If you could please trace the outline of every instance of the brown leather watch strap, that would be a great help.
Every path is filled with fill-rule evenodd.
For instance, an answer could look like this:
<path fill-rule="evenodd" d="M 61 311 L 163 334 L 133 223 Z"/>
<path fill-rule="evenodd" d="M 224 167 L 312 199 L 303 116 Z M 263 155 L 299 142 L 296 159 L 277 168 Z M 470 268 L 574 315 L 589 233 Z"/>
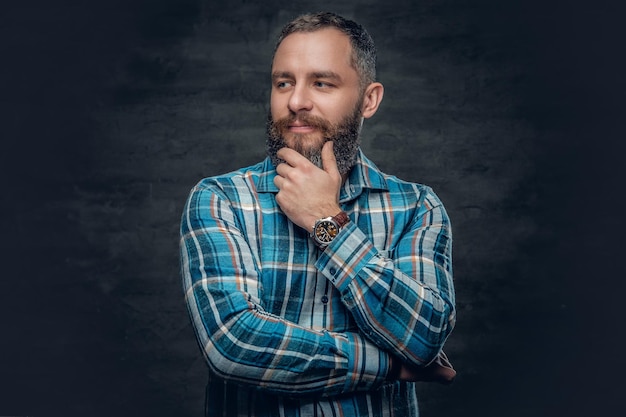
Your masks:
<path fill-rule="evenodd" d="M 350 221 L 350 219 L 348 216 L 346 212 L 342 211 L 341 212 L 331 218 L 341 227 L 342 227 Z"/>

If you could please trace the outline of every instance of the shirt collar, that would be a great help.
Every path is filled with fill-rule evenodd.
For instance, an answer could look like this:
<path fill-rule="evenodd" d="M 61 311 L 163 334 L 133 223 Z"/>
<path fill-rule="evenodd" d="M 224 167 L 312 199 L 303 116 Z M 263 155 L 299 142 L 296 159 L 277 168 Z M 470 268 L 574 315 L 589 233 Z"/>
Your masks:
<path fill-rule="evenodd" d="M 377 190 L 389 190 L 383 173 L 379 170 L 377 166 L 365 156 L 361 150 L 359 150 L 356 163 L 350 172 L 340 191 L 340 202 L 349 201 L 356 198 L 362 193 L 364 189 Z"/>
<path fill-rule="evenodd" d="M 359 196 L 364 189 L 379 190 L 388 190 L 388 188 L 384 175 L 373 162 L 366 157 L 361 150 L 358 151 L 356 163 L 350 172 L 340 191 L 340 202 L 349 201 Z M 262 169 L 257 186 L 257 191 L 261 193 L 266 192 L 275 193 L 279 191 L 274 182 L 276 170 L 268 156 L 262 163 Z"/>
<path fill-rule="evenodd" d="M 272 193 L 276 193 L 280 190 L 274 185 L 274 179 L 276 175 L 276 170 L 270 158 L 267 156 L 263 162 L 262 161 L 261 172 L 256 188 L 259 193 L 269 192 Z"/>

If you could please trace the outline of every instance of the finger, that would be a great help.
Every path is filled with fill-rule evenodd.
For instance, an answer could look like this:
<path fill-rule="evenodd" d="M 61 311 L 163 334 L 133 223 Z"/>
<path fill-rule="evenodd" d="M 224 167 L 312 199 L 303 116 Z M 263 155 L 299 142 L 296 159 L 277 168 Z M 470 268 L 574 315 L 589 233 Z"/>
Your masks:
<path fill-rule="evenodd" d="M 286 177 L 289 175 L 289 171 L 290 171 L 294 168 L 287 163 L 281 163 L 276 167 L 276 171 L 278 175 L 282 177 Z"/>
<path fill-rule="evenodd" d="M 334 152 L 334 145 L 332 141 L 329 141 L 324 144 L 321 154 L 322 158 L 322 163 L 324 170 L 328 173 L 332 175 L 339 175 L 339 170 L 338 172 L 337 164 Z"/>
<path fill-rule="evenodd" d="M 279 175 L 275 176 L 273 181 L 275 185 L 278 189 L 281 189 L 281 184 L 284 179 L 284 178 Z"/>
<path fill-rule="evenodd" d="M 307 158 L 306 158 L 298 152 L 290 148 L 284 147 L 277 152 L 277 156 L 291 166 L 295 167 L 300 163 L 309 162 Z"/>

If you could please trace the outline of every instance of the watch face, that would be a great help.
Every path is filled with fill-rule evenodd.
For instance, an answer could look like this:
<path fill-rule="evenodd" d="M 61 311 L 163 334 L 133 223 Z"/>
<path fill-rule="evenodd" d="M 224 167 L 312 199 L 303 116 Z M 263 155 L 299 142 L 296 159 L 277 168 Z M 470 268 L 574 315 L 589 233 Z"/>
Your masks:
<path fill-rule="evenodd" d="M 325 244 L 329 243 L 335 238 L 338 233 L 338 229 L 335 223 L 328 220 L 324 220 L 319 222 L 316 226 L 314 231 L 316 240 L 320 243 Z"/>

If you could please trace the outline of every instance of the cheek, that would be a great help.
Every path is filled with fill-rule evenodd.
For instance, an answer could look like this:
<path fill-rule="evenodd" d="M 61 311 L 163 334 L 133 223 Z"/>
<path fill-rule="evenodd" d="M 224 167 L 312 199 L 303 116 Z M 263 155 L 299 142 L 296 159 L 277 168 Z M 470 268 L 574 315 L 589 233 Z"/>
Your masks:
<path fill-rule="evenodd" d="M 283 105 L 285 104 L 281 103 L 281 99 L 280 96 L 272 93 L 270 97 L 270 110 L 273 118 L 275 118 L 280 115 L 282 110 L 281 109 L 285 106 Z"/>
<path fill-rule="evenodd" d="M 329 102 L 324 110 L 324 117 L 332 123 L 335 124 L 344 120 L 345 118 L 353 113 L 355 104 L 354 100 L 344 99 Z"/>

